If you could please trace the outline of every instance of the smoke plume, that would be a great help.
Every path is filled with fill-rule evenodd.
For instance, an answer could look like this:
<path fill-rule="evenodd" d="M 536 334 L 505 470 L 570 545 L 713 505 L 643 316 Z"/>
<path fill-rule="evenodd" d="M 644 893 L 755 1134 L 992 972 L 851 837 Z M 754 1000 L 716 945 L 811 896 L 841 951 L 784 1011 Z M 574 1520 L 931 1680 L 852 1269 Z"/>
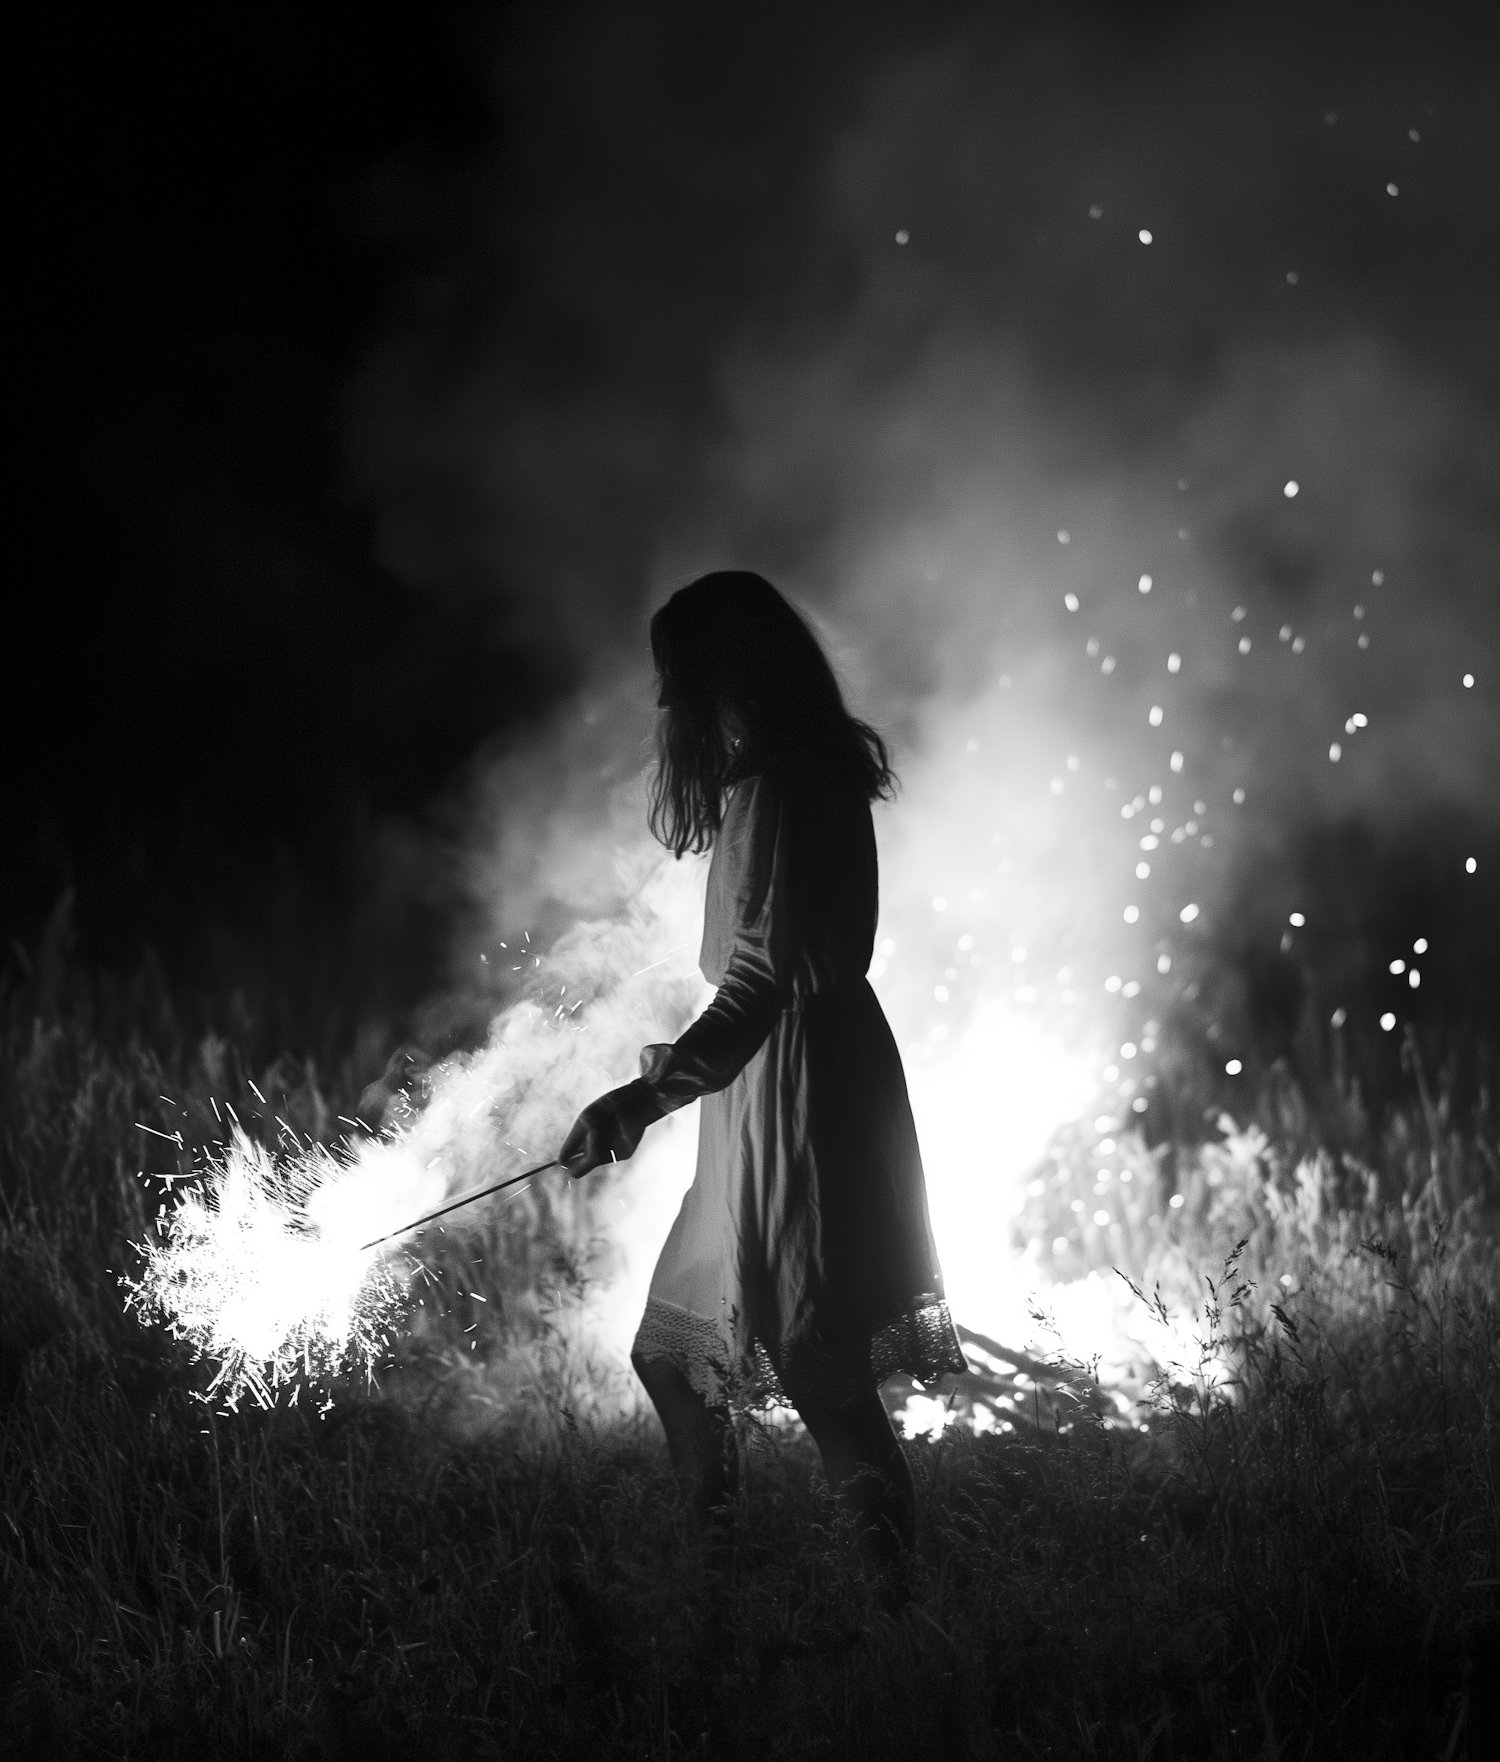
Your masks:
<path fill-rule="evenodd" d="M 839 657 L 854 705 L 893 737 L 904 793 L 882 816 L 883 914 L 875 978 L 907 1055 L 944 1253 L 961 1214 L 1000 1254 L 1017 1179 L 1063 1117 L 1126 1105 L 1172 1008 L 1194 1001 L 1204 963 L 1249 939 L 1293 964 L 1341 911 L 1308 853 L 1335 829 L 1361 828 L 1378 852 L 1419 826 L 1443 912 L 1494 887 L 1500 429 L 1496 419 L 1494 94 L 1484 60 L 1435 35 L 1405 42 L 1371 21 L 1352 39 L 1333 14 L 1202 12 L 1127 33 L 1080 9 L 1021 26 L 976 8 L 925 9 L 922 23 L 874 9 L 864 30 L 763 10 L 732 25 L 668 7 L 644 22 L 611 10 L 528 15 L 498 44 L 492 77 L 508 130 L 438 193 L 389 198 L 387 224 L 419 261 L 349 397 L 350 482 L 373 510 L 383 562 L 436 593 L 481 599 L 570 689 L 546 726 L 475 763 L 463 818 L 471 906 L 454 957 L 461 990 L 524 928 L 545 944 L 575 920 L 623 910 L 651 865 L 638 782 L 650 723 L 644 616 L 674 585 L 711 566 L 759 567 L 816 616 Z M 1387 915 L 1364 957 L 1385 964 L 1420 939 L 1442 960 L 1444 923 Z M 1231 1070 L 1248 1070 L 1252 1025 L 1228 1016 L 1200 1024 Z M 973 1266 L 962 1294 L 982 1323 L 985 1272 Z M 1381 998 L 1349 992 L 1370 1035 Z"/>

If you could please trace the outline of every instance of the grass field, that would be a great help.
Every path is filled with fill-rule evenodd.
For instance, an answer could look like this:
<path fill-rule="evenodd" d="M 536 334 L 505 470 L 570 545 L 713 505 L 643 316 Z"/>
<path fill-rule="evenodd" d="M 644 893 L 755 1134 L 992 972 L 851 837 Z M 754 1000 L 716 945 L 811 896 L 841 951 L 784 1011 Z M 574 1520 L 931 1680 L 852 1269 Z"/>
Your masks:
<path fill-rule="evenodd" d="M 494 1229 L 441 1237 L 382 1388 L 341 1388 L 332 1406 L 221 1413 L 198 1398 L 207 1374 L 161 1333 L 123 1315 L 118 1280 L 158 1201 L 135 1171 L 172 1166 L 137 1123 L 183 1134 L 182 1168 L 223 1136 L 209 1096 L 329 1141 L 387 1050 L 373 1041 L 323 1071 L 291 1059 L 250 1068 L 234 1038 L 206 1036 L 167 993 L 102 1009 L 85 975 L 51 972 L 15 982 L 1 1000 L 0 1441 L 4 1731 L 9 1754 L 43 1757 L 765 1757 L 1480 1758 L 1500 1746 L 1497 1122 L 1487 1099 L 1460 1118 L 1430 1087 L 1382 1110 L 1345 1089 L 1300 1100 L 1281 1075 L 1247 1120 L 1171 1157 L 1130 1142 L 1139 1204 L 1110 1239 L 1084 1239 L 1068 1270 L 1114 1265 L 1174 1314 L 1195 1313 L 1202 1360 L 1169 1366 L 1126 1414 L 1077 1366 L 984 1358 L 985 1373 L 941 1393 L 956 1414 L 989 1413 L 991 1430 L 955 1426 L 908 1444 L 922 1506 L 915 1602 L 897 1619 L 876 1611 L 850 1559 L 808 1443 L 793 1427 L 748 1426 L 746 1486 L 729 1535 L 708 1545 L 687 1525 L 654 1424 L 606 1399 L 568 1321 L 591 1264 L 585 1213 L 538 1190 Z M 1091 1175 L 1063 1150 L 1023 1231 L 1039 1232 Z"/>

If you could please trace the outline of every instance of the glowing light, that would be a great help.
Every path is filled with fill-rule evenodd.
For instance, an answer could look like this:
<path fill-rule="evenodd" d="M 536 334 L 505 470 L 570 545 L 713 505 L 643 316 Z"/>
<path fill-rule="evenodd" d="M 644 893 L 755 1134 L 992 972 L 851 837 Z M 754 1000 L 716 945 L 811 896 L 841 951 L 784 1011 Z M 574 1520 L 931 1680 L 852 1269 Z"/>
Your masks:
<path fill-rule="evenodd" d="M 1056 534 L 1058 542 L 1063 545 L 1070 544 L 1071 534 L 1067 529 L 1059 529 Z M 1069 595 L 1068 598 L 1074 602 L 1069 607 L 1070 611 L 1077 609 L 1075 596 Z"/>
<path fill-rule="evenodd" d="M 1143 861 L 1137 863 L 1135 867 L 1135 875 L 1138 880 L 1144 880 L 1150 877 L 1151 869 L 1149 863 Z"/>
<path fill-rule="evenodd" d="M 1415 940 L 1413 947 L 1413 951 L 1418 954 L 1422 954 L 1426 952 L 1429 945 L 1427 938 L 1423 937 Z"/>
<path fill-rule="evenodd" d="M 1380 1026 L 1384 1031 L 1389 1032 L 1396 1026 L 1396 1018 L 1394 1014 L 1390 1012 L 1384 1012 L 1380 1018 Z"/>
<path fill-rule="evenodd" d="M 1335 763 L 1339 762 L 1342 756 L 1342 748 L 1339 742 L 1335 742 L 1330 745 L 1329 752 L 1329 760 Z"/>
<path fill-rule="evenodd" d="M 1293 639 L 1291 647 L 1294 654 L 1300 654 L 1305 651 L 1306 643 L 1305 638 L 1299 635 Z"/>
<path fill-rule="evenodd" d="M 1101 204 L 1092 204 L 1088 211 L 1089 218 L 1096 220 L 1102 217 L 1104 210 Z"/>
<path fill-rule="evenodd" d="M 909 243 L 910 235 L 907 229 L 902 228 L 897 230 L 895 234 L 895 242 L 902 247 Z"/>
<path fill-rule="evenodd" d="M 1386 193 L 1391 197 L 1395 197 L 1399 194 L 1398 186 L 1393 182 L 1388 182 L 1386 186 Z"/>
<path fill-rule="evenodd" d="M 1168 655 L 1167 665 L 1169 673 L 1175 674 L 1180 671 L 1182 663 L 1182 657 L 1180 653 L 1174 652 Z"/>
<path fill-rule="evenodd" d="M 1172 1195 L 1168 1202 L 1171 1209 L 1180 1209 L 1185 1203 L 1184 1196 L 1180 1193 Z"/>
<path fill-rule="evenodd" d="M 1475 683 L 1475 676 L 1472 672 L 1464 674 L 1462 682 L 1465 689 L 1472 689 Z"/>
<path fill-rule="evenodd" d="M 1170 955 L 1164 953 L 1157 957 L 1157 970 L 1159 975 L 1165 975 L 1171 971 L 1172 961 Z"/>
<path fill-rule="evenodd" d="M 1150 574 L 1142 573 L 1138 581 L 1138 592 L 1144 596 L 1151 592 L 1154 580 Z"/>
<path fill-rule="evenodd" d="M 1292 499 L 1296 497 L 1299 492 L 1299 484 L 1295 479 L 1286 481 L 1283 490 L 1284 496 L 1288 499 Z"/>
<path fill-rule="evenodd" d="M 1107 675 L 1114 671 L 1116 664 L 1115 658 L 1111 656 L 1106 656 L 1101 663 L 1101 672 Z"/>
<path fill-rule="evenodd" d="M 1064 597 L 1064 602 L 1066 609 L 1070 612 L 1078 612 L 1080 603 L 1077 594 L 1069 591 Z"/>
<path fill-rule="evenodd" d="M 1121 977 L 1117 975 L 1109 975 L 1104 982 L 1104 988 L 1107 993 L 1113 994 L 1121 989 L 1122 981 Z"/>
<path fill-rule="evenodd" d="M 1148 721 L 1151 727 L 1159 727 L 1164 719 L 1164 711 L 1161 705 L 1152 705 L 1148 715 Z"/>
<path fill-rule="evenodd" d="M 1144 245 L 1150 245 L 1153 241 L 1153 235 L 1150 230 L 1144 228 L 1139 230 L 1138 235 L 1139 242 Z"/>
<path fill-rule="evenodd" d="M 1465 866 L 1465 871 L 1469 874 L 1473 874 L 1477 872 L 1477 860 L 1472 856 L 1466 859 Z"/>
<path fill-rule="evenodd" d="M 1180 751 L 1175 751 L 1170 755 L 1169 768 L 1174 773 L 1180 773 L 1185 765 L 1184 754 Z"/>
<path fill-rule="evenodd" d="M 391 1145 L 370 1146 L 357 1174 L 352 1164 L 320 1150 L 284 1165 L 237 1128 L 221 1160 L 206 1171 L 199 1185 L 159 1222 L 156 1236 L 142 1245 L 145 1261 L 140 1279 L 128 1283 L 129 1302 L 145 1319 L 160 1321 L 197 1354 L 219 1364 L 208 1392 L 233 1404 L 247 1392 L 263 1406 L 273 1405 L 281 1388 L 308 1374 L 325 1381 L 348 1369 L 370 1371 L 387 1344 L 404 1285 L 382 1258 L 359 1249 L 372 1216 L 363 1189 L 368 1174 L 390 1177 L 396 1159 L 394 1188 L 430 1199 L 435 1188 L 419 1164 L 405 1163 Z"/>
<path fill-rule="evenodd" d="M 955 1416 L 951 1414 L 948 1402 L 941 1398 L 912 1393 L 897 1417 L 905 1437 L 911 1439 L 923 1436 L 936 1440 L 941 1438 L 945 1428 Z"/>
<path fill-rule="evenodd" d="M 1123 921 L 1128 924 L 1135 924 L 1139 919 L 1140 915 L 1139 908 L 1134 905 L 1124 907 L 1123 916 Z"/>
<path fill-rule="evenodd" d="M 1093 1215 L 1093 1221 L 1096 1226 L 1104 1226 L 1108 1224 L 1110 1220 L 1110 1214 L 1106 1211 L 1101 1209 L 1095 1211 Z"/>
<path fill-rule="evenodd" d="M 1199 906 L 1195 903 L 1190 903 L 1182 908 L 1179 914 L 1180 921 L 1185 924 L 1193 923 L 1199 916 Z"/>
<path fill-rule="evenodd" d="M 1420 986 L 1420 972 L 1415 968 L 1411 968 L 1408 974 L 1408 981 L 1410 988 L 1415 989 Z"/>
<path fill-rule="evenodd" d="M 1333 1028 L 1341 1028 L 1347 1020 L 1347 1012 L 1341 1005 L 1333 1013 L 1330 1019 Z"/>
<path fill-rule="evenodd" d="M 1289 916 L 1288 922 L 1294 927 L 1299 928 L 1304 927 L 1306 920 L 1304 914 L 1300 912 L 1292 912 Z"/>
<path fill-rule="evenodd" d="M 948 903 L 946 897 L 940 895 L 932 897 L 932 908 L 934 912 L 941 913 L 947 911 Z"/>
<path fill-rule="evenodd" d="M 1226 1074 L 1233 1076 L 1241 1074 L 1243 1067 L 1242 1062 L 1238 1059 L 1231 1059 L 1226 1062 L 1225 1067 Z"/>
<path fill-rule="evenodd" d="M 1124 1042 L 1120 1048 L 1120 1058 L 1129 1061 L 1136 1057 L 1139 1047 L 1133 1042 Z"/>
<path fill-rule="evenodd" d="M 996 1248 L 1008 1240 L 1023 1187 L 1061 1121 L 1079 1118 L 1095 1089 L 1087 1061 L 1048 1034 L 1034 1013 L 1018 1011 L 1007 999 L 992 995 L 976 1000 L 964 1031 L 948 1040 L 941 1056 L 921 1057 L 908 1066 L 908 1078 L 927 1179 L 933 1226 L 939 1245 L 947 1294 L 957 1315 L 974 1318 L 968 1324 L 989 1331 L 1016 1324 L 1006 1306 L 1016 1298 L 1010 1281 L 997 1275 L 1006 1258 Z M 976 1164 L 975 1145 L 984 1142 L 983 1167 Z"/>
<path fill-rule="evenodd" d="M 1242 655 L 1247 655 L 1251 652 L 1252 646 L 1252 639 L 1247 636 L 1239 638 L 1238 646 L 1238 652 Z"/>

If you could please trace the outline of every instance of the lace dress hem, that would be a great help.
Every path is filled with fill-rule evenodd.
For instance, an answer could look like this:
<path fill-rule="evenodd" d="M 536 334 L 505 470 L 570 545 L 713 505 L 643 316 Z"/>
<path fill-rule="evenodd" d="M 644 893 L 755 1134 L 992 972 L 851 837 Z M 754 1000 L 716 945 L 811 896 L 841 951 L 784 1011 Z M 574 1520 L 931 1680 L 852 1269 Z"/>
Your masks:
<path fill-rule="evenodd" d="M 774 1350 L 757 1337 L 747 1351 L 734 1347 L 732 1317 L 722 1328 L 706 1318 L 657 1299 L 649 1299 L 631 1354 L 645 1362 L 668 1360 L 678 1367 L 692 1388 L 712 1405 L 744 1410 L 783 1405 L 806 1411 L 834 1409 L 895 1375 L 906 1374 L 927 1386 L 945 1374 L 962 1374 L 969 1370 L 945 1300 L 930 1292 L 914 1299 L 910 1307 L 873 1330 L 867 1339 L 837 1340 L 822 1331 L 809 1331 L 792 1340 L 779 1342 Z"/>

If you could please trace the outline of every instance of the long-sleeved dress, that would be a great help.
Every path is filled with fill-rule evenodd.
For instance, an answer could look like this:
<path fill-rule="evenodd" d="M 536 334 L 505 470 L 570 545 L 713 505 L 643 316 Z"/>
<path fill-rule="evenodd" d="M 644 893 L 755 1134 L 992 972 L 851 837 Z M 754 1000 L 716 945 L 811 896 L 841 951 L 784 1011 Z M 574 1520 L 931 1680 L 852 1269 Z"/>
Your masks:
<path fill-rule="evenodd" d="M 674 1044 L 645 1048 L 641 1074 L 664 1110 L 703 1098 L 696 1173 L 657 1264 L 633 1353 L 642 1360 L 671 1359 L 708 1400 L 739 1405 L 786 1398 L 805 1412 L 837 1406 L 902 1370 L 925 1382 L 967 1368 L 946 1306 L 928 1216 L 923 1170 L 898 1049 L 867 978 L 877 916 L 877 862 L 869 803 L 857 785 L 783 765 L 740 782 L 731 792 L 709 870 L 700 969 L 718 991 L 705 1011 Z"/>

